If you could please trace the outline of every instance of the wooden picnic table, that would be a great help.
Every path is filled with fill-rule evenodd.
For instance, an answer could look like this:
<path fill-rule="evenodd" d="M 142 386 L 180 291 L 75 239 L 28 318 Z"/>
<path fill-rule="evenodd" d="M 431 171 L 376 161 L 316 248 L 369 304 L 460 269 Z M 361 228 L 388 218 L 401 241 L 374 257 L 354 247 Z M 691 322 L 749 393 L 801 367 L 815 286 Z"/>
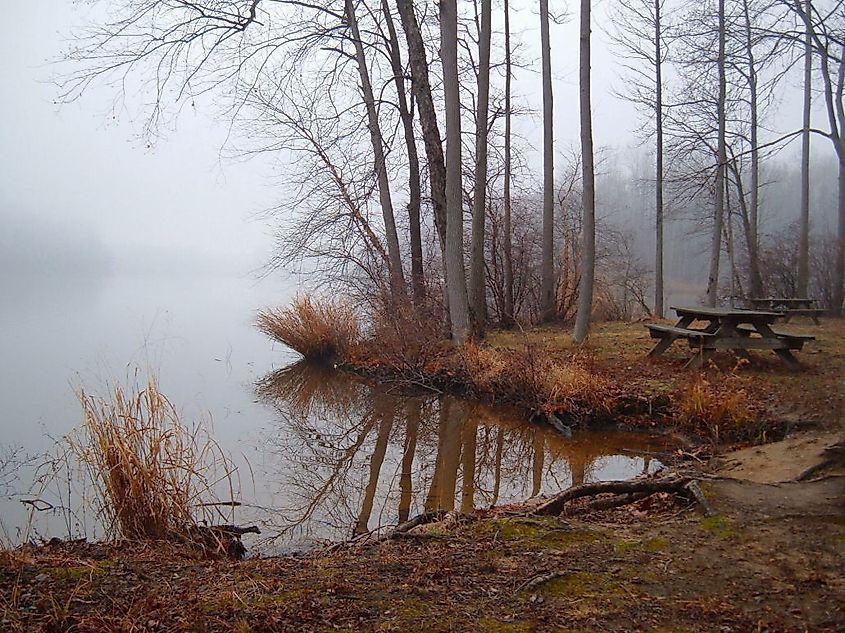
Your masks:
<path fill-rule="evenodd" d="M 816 325 L 820 324 L 818 318 L 825 312 L 816 306 L 816 300 L 803 297 L 762 297 L 748 299 L 749 303 L 755 309 L 769 310 L 781 312 L 783 315 L 784 322 L 789 322 L 792 316 L 810 316 Z"/>
<path fill-rule="evenodd" d="M 772 311 L 748 310 L 733 308 L 688 307 L 672 307 L 680 319 L 674 326 L 658 324 L 647 324 L 652 338 L 660 339 L 649 353 L 650 358 L 661 355 L 678 339 L 686 339 L 695 353 L 685 366 L 700 367 L 718 350 L 732 350 L 740 356 L 747 357 L 749 349 L 772 349 L 793 371 L 801 368 L 792 351 L 801 350 L 805 342 L 814 340 L 814 336 L 779 332 L 775 332 L 771 327 L 775 320 L 781 317 L 783 313 Z M 692 328 L 696 322 L 704 323 L 704 327 Z"/>

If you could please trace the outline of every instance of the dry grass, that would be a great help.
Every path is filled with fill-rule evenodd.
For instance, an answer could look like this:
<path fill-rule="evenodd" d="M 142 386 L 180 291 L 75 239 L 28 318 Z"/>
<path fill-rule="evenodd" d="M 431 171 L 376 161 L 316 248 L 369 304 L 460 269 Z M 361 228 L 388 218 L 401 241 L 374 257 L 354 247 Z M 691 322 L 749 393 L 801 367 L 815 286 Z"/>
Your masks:
<path fill-rule="evenodd" d="M 257 318 L 257 327 L 266 334 L 298 352 L 308 359 L 315 360 L 327 360 L 337 358 L 343 358 L 360 339 L 360 327 L 357 315 L 347 302 L 324 299 L 315 299 L 306 295 L 297 297 L 288 308 L 269 308 L 259 312 Z"/>
<path fill-rule="evenodd" d="M 159 390 L 155 380 L 151 379 L 144 388 L 113 388 L 110 398 L 104 399 L 80 391 L 78 395 L 84 412 L 84 425 L 70 440 L 74 451 L 88 471 L 98 493 L 98 508 L 105 527 L 112 535 L 130 539 L 166 539 L 183 537 L 197 521 L 197 509 L 201 503 L 214 501 L 213 489 L 220 485 L 227 485 L 229 494 L 234 497 L 235 470 L 219 448 L 198 425 L 191 429 L 183 425 L 173 405 Z"/>
<path fill-rule="evenodd" d="M 613 409 L 613 400 L 607 380 L 587 369 L 577 358 L 564 361 L 554 358 L 545 351 L 528 346 L 520 350 L 485 347 L 470 343 L 460 348 L 459 355 L 463 373 L 474 391 L 494 401 L 528 404 L 531 408 L 553 410 L 561 409 L 571 414 L 588 413 L 592 415 L 607 413 Z"/>
<path fill-rule="evenodd" d="M 734 440 L 745 436 L 756 426 L 751 423 L 755 420 L 748 396 L 735 380 L 725 379 L 718 386 L 714 386 L 702 376 L 698 376 L 682 393 L 677 406 L 677 423 L 688 429 L 694 430 L 698 435 L 717 443 L 721 440 Z"/>

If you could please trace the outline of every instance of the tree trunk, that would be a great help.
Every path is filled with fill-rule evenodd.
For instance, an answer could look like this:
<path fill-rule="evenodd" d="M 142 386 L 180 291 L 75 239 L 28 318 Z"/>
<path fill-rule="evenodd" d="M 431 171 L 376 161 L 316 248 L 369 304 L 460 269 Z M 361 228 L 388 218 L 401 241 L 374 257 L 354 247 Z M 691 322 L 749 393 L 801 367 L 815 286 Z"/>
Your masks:
<path fill-rule="evenodd" d="M 424 300 L 425 291 L 421 229 L 421 193 L 420 168 L 413 121 L 413 115 L 409 107 L 405 90 L 404 71 L 400 55 L 400 48 L 388 1 L 382 0 L 381 6 L 388 32 L 388 49 L 398 101 L 400 118 L 402 122 L 408 159 L 409 177 L 409 198 L 408 207 L 411 260 L 411 286 L 414 300 L 419 306 Z"/>
<path fill-rule="evenodd" d="M 486 319 L 486 303 L 484 258 L 488 136 L 488 117 L 490 78 L 491 0 L 481 0 L 481 29 L 479 43 L 478 93 L 476 119 L 476 152 L 475 183 L 472 214 L 471 252 L 469 286 L 469 298 L 474 330 L 477 335 L 483 335 Z"/>
<path fill-rule="evenodd" d="M 759 128 L 758 79 L 752 36 L 752 29 L 749 5 L 749 0 L 743 0 L 743 6 L 745 26 L 745 43 L 748 66 L 749 100 L 750 104 L 750 153 L 751 185 L 749 208 L 749 226 L 750 234 L 746 239 L 749 261 L 750 292 L 752 296 L 759 297 L 763 294 L 759 263 L 758 249 L 759 243 L 759 190 L 760 155 L 758 138 Z"/>
<path fill-rule="evenodd" d="M 397 233 L 384 152 L 383 136 L 381 132 L 363 46 L 359 32 L 353 0 L 345 0 L 345 12 L 353 40 L 357 65 L 361 82 L 361 88 L 367 114 L 369 132 L 374 153 L 374 160 L 379 192 L 379 197 L 385 229 L 390 271 L 390 287 L 394 299 L 405 296 L 405 284 L 398 237 Z"/>
<path fill-rule="evenodd" d="M 656 241 L 655 254 L 655 315 L 658 319 L 664 317 L 664 176 L 663 102 L 662 59 L 662 19 L 661 8 L 662 0 L 655 0 L 655 103 L 656 125 L 656 163 L 655 218 Z"/>
<path fill-rule="evenodd" d="M 581 343 L 587 338 L 592 307 L 595 267 L 595 186 L 591 104 L 590 32 L 591 24 L 591 0 L 581 0 L 580 45 L 580 113 L 583 193 L 582 252 L 582 268 L 579 289 L 579 302 L 573 338 L 576 343 Z"/>
<path fill-rule="evenodd" d="M 512 66 L 510 42 L 510 29 L 509 6 L 508 0 L 504 0 L 505 74 L 505 87 L 504 176 L 504 220 L 503 224 L 504 254 L 503 260 L 504 310 L 504 326 L 511 327 L 514 323 L 514 302 L 512 244 L 511 191 L 511 92 Z"/>
<path fill-rule="evenodd" d="M 543 187 L 543 217 L 541 283 L 541 298 L 540 305 L 542 320 L 549 321 L 555 317 L 554 282 L 554 170 L 553 137 L 553 96 L 552 87 L 548 0 L 540 0 L 543 102 L 543 162 L 544 166 Z"/>
<path fill-rule="evenodd" d="M 810 160 L 811 138 L 810 132 L 811 120 L 812 94 L 812 32 L 809 22 L 805 23 L 803 121 L 802 146 L 801 180 L 800 227 L 798 262 L 797 292 L 800 296 L 805 298 L 809 296 L 809 237 L 810 225 L 809 216 L 810 194 Z M 811 0 L 806 0 L 806 10 L 809 16 L 811 8 Z"/>
<path fill-rule="evenodd" d="M 376 444 L 370 462 L 368 483 L 365 489 L 363 502 L 352 534 L 367 534 L 369 522 L 371 516 L 380 474 L 386 453 L 389 438 L 393 423 L 393 413 L 383 412 L 378 432 Z"/>
<path fill-rule="evenodd" d="M 446 256 L 446 170 L 440 133 L 431 88 L 425 47 L 414 10 L 412 0 L 396 0 L 396 5 L 399 12 L 405 34 L 412 77 L 412 92 L 416 99 L 428 165 L 430 184 L 430 192 L 435 224 L 440 244 L 445 282 L 444 293 L 444 305 L 447 324 L 451 324 L 448 290 L 449 282 Z"/>
<path fill-rule="evenodd" d="M 463 239 L 461 133 L 460 90 L 457 57 L 457 0 L 440 0 L 441 62 L 443 67 L 446 128 L 446 262 L 451 323 L 454 340 L 459 344 L 463 343 L 469 335 L 469 312 L 463 251 Z"/>
<path fill-rule="evenodd" d="M 717 167 L 715 187 L 715 203 L 713 227 L 711 242 L 710 265 L 706 295 L 707 306 L 715 306 L 718 299 L 718 288 L 724 207 L 726 152 L 725 134 L 726 130 L 726 80 L 725 57 L 726 40 L 725 23 L 725 0 L 719 0 L 718 7 L 719 32 L 718 59 L 719 94 L 717 106 L 718 128 L 717 151 Z"/>

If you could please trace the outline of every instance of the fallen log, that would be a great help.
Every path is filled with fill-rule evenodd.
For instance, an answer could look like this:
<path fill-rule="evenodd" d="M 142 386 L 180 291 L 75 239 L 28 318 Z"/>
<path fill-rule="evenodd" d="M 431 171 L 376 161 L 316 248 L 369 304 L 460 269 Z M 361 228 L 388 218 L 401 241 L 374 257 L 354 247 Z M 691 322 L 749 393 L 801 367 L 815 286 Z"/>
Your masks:
<path fill-rule="evenodd" d="M 686 491 L 685 487 L 693 479 L 686 477 L 672 477 L 660 479 L 643 479 L 627 481 L 615 481 L 590 483 L 574 486 L 557 494 L 548 501 L 535 508 L 531 514 L 536 515 L 557 515 L 563 511 L 567 502 L 584 497 L 610 493 L 620 495 L 631 495 L 641 493 L 645 496 L 660 492 L 680 493 L 682 494 Z"/>

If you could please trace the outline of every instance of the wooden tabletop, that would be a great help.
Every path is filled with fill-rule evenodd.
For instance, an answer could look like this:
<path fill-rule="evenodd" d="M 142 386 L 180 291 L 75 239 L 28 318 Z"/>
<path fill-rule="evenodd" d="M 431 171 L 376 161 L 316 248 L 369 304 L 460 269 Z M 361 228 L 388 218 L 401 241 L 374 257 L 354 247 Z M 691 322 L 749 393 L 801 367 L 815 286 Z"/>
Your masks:
<path fill-rule="evenodd" d="M 723 318 L 746 319 L 754 320 L 757 319 L 774 319 L 784 315 L 780 312 L 749 310 L 734 308 L 729 308 L 698 306 L 672 306 L 671 309 L 675 311 L 680 317 L 684 315 L 711 318 Z"/>
<path fill-rule="evenodd" d="M 815 299 L 795 297 L 763 297 L 759 298 L 751 298 L 750 301 L 757 303 L 780 303 L 784 304 L 795 303 L 814 303 Z"/>

